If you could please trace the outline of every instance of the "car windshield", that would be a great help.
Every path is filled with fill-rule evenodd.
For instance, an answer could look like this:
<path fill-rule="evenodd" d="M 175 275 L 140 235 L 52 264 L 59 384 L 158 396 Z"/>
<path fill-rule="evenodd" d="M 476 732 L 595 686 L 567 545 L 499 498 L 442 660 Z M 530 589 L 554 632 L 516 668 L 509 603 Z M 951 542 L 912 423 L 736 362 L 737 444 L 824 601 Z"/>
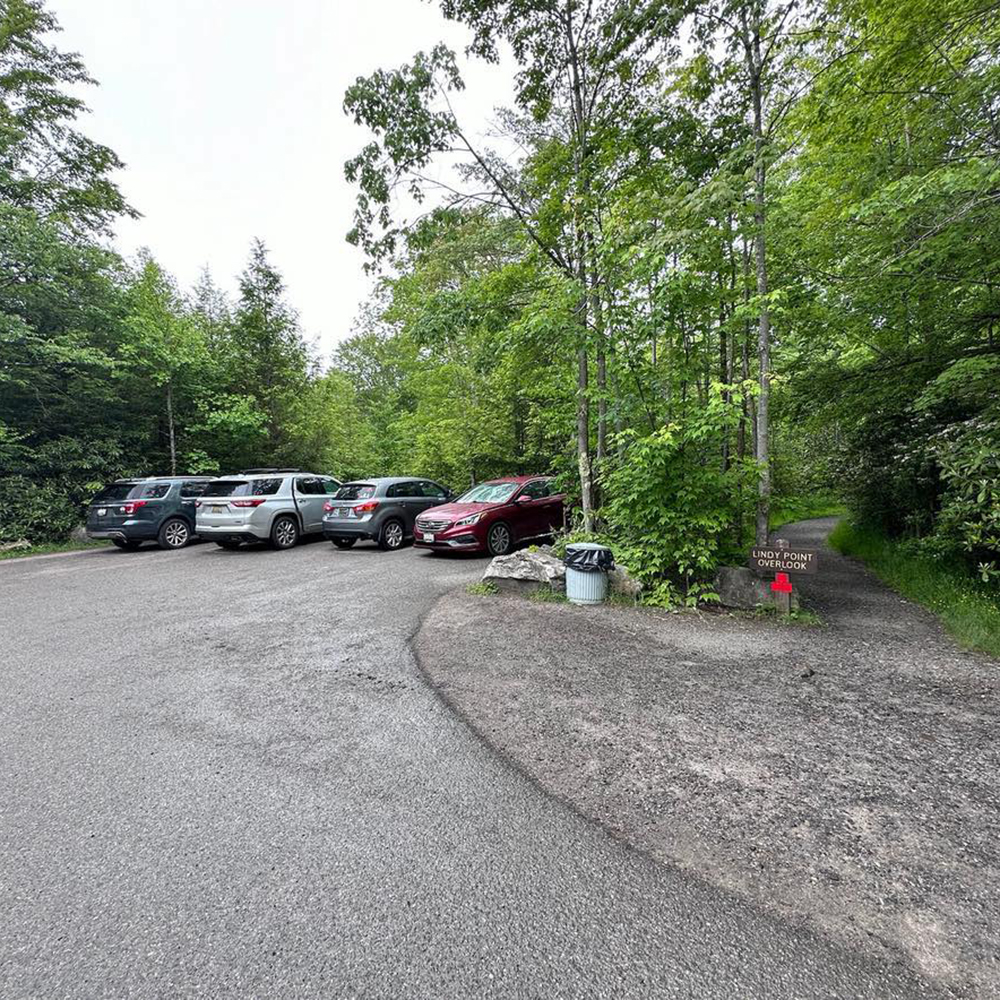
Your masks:
<path fill-rule="evenodd" d="M 340 487 L 334 495 L 334 499 L 339 500 L 363 500 L 371 498 L 375 495 L 375 486 L 370 484 L 347 484 Z"/>
<path fill-rule="evenodd" d="M 169 492 L 171 487 L 171 483 L 144 483 L 135 485 L 129 494 L 129 499 L 156 499 L 165 497 Z"/>
<path fill-rule="evenodd" d="M 518 487 L 518 483 L 502 482 L 500 483 L 483 483 L 473 487 L 457 499 L 456 503 L 503 503 L 511 497 Z"/>
<path fill-rule="evenodd" d="M 125 500 L 137 484 L 130 482 L 126 483 L 113 483 L 106 486 L 97 494 L 92 502 L 97 504 L 115 502 Z"/>

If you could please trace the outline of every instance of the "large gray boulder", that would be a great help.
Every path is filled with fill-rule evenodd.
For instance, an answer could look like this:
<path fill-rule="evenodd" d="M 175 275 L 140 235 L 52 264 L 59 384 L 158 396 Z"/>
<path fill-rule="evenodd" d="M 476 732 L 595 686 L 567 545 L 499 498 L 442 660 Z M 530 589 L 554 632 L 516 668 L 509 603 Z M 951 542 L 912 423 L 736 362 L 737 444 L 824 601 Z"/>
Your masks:
<path fill-rule="evenodd" d="M 69 541 L 75 543 L 84 543 L 90 540 L 86 532 L 86 525 L 78 525 L 71 530 L 69 537 Z"/>
<path fill-rule="evenodd" d="M 750 569 L 743 567 L 720 567 L 715 580 L 715 590 L 719 597 L 721 606 L 738 609 L 753 610 L 759 607 L 776 607 L 775 595 L 770 588 L 770 581 L 756 576 Z M 798 596 L 794 591 L 791 596 L 791 606 L 793 610 L 798 608 Z"/>
<path fill-rule="evenodd" d="M 547 552 L 522 550 L 505 555 L 495 557 L 488 566 L 483 576 L 483 581 L 495 584 L 499 589 L 520 592 L 531 591 L 546 586 L 555 591 L 565 591 L 565 567 L 562 560 Z"/>
<path fill-rule="evenodd" d="M 608 572 L 608 582 L 611 593 L 638 602 L 643 589 L 642 583 L 631 575 L 623 566 L 617 565 Z"/>

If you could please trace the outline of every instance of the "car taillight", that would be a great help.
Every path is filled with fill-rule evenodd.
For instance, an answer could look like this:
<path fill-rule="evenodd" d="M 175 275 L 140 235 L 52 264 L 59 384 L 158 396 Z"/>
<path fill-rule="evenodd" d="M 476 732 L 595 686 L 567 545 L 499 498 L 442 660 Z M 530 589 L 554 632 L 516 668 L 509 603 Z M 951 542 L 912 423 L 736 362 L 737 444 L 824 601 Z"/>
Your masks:
<path fill-rule="evenodd" d="M 259 506 L 264 503 L 266 498 L 262 497 L 258 498 L 239 500 L 234 500 L 230 501 L 233 506 L 243 508 L 254 508 Z"/>
<path fill-rule="evenodd" d="M 135 513 L 136 510 L 146 505 L 147 501 L 143 500 L 140 500 L 124 504 L 121 509 L 123 513 L 129 516 Z"/>
<path fill-rule="evenodd" d="M 195 508 L 200 508 L 202 504 L 202 500 L 195 500 L 194 504 Z"/>
<path fill-rule="evenodd" d="M 324 503 L 323 508 L 324 512 L 328 512 L 334 509 L 334 505 L 329 501 Z"/>
<path fill-rule="evenodd" d="M 354 506 L 355 512 L 359 514 L 371 512 L 375 510 L 379 504 L 379 500 L 371 500 Z"/>

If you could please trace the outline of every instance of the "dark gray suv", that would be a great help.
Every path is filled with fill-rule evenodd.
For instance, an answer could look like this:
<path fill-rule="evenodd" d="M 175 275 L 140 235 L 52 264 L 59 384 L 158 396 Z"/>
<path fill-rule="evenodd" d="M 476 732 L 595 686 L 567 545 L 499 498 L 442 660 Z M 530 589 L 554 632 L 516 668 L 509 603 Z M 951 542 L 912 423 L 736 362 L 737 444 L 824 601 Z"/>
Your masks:
<path fill-rule="evenodd" d="M 86 530 L 88 537 L 95 539 L 110 539 L 119 549 L 134 550 L 145 541 L 155 541 L 162 549 L 179 549 L 187 545 L 195 535 L 196 503 L 212 477 L 151 477 L 143 479 L 118 480 L 105 486 L 90 503 L 87 515 Z"/>
<path fill-rule="evenodd" d="M 384 550 L 397 550 L 413 535 L 415 518 L 424 510 L 448 502 L 454 494 L 434 481 L 412 477 L 387 477 L 369 479 L 344 484 L 324 506 L 323 535 L 340 548 L 350 548 L 360 539 L 374 540 Z"/>

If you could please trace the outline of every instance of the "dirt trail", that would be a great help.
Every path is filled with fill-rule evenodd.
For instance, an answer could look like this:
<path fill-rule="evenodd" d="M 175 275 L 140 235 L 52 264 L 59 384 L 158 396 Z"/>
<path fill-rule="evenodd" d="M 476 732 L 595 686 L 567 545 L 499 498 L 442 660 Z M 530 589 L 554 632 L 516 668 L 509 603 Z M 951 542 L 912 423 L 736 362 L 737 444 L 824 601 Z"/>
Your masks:
<path fill-rule="evenodd" d="M 1000 997 L 1000 662 L 958 649 L 933 616 L 889 591 L 857 563 L 825 549 L 818 576 L 802 580 L 803 597 L 825 620 L 812 628 L 724 614 L 677 614 L 539 603 L 511 597 L 481 598 L 458 592 L 441 599 L 415 642 L 426 676 L 484 737 L 556 795 L 662 862 L 685 868 L 791 921 L 808 924 L 848 946 L 908 964 L 927 980 L 969 997 Z M 788 526 L 777 533 L 796 544 L 820 546 L 835 521 L 824 519 Z"/>

